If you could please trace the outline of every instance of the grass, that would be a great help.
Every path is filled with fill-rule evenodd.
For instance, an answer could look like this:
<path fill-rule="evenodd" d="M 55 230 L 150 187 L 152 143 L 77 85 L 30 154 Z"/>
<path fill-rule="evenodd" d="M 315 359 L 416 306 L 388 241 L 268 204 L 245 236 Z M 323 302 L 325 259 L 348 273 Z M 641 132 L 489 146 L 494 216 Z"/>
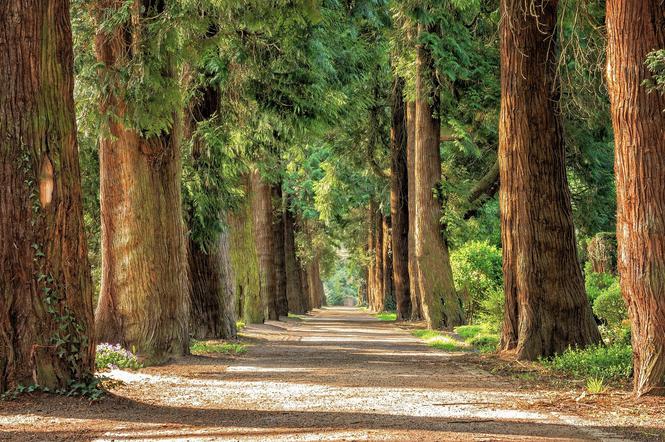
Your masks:
<path fill-rule="evenodd" d="M 245 322 L 241 321 L 236 321 L 236 325 L 237 331 L 239 331 L 245 328 L 246 326 Z"/>
<path fill-rule="evenodd" d="M 247 348 L 246 344 L 235 342 L 209 341 L 201 341 L 193 340 L 190 346 L 191 353 L 196 355 L 205 354 L 242 354 L 247 352 Z"/>
<path fill-rule="evenodd" d="M 395 312 L 382 312 L 374 315 L 375 317 L 381 321 L 396 321 L 397 316 Z"/>
<path fill-rule="evenodd" d="M 413 330 L 411 333 L 415 336 L 424 340 L 426 344 L 430 347 L 446 351 L 468 351 L 472 348 L 466 344 L 446 335 L 444 335 L 439 332 L 431 330 Z"/>
<path fill-rule="evenodd" d="M 599 394 L 603 393 L 605 389 L 604 384 L 604 380 L 601 378 L 591 378 L 587 380 L 586 385 L 586 389 L 588 393 L 593 394 Z"/>
<path fill-rule="evenodd" d="M 463 342 L 452 337 L 433 330 L 416 330 L 412 331 L 413 335 L 422 339 L 426 342 L 428 346 L 448 351 L 464 351 L 477 350 L 481 352 L 490 352 L 495 351 L 499 341 L 499 336 L 495 333 L 486 325 L 468 325 L 454 328 L 455 333 L 461 337 Z"/>
<path fill-rule="evenodd" d="M 305 317 L 305 315 L 296 314 L 292 313 L 288 313 L 288 318 L 296 319 L 301 320 L 303 320 Z"/>
<path fill-rule="evenodd" d="M 632 373 L 632 350 L 629 344 L 615 344 L 608 346 L 592 346 L 585 349 L 570 349 L 561 354 L 549 359 L 541 359 L 541 363 L 547 368 L 556 372 L 582 379 L 625 380 L 630 378 Z"/>

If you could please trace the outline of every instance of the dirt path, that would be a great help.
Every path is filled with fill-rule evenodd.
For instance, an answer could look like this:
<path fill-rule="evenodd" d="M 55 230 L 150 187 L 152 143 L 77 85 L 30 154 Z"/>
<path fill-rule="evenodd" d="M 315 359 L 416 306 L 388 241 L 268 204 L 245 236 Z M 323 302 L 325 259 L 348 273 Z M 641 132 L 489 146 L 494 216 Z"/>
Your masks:
<path fill-rule="evenodd" d="M 628 440 L 621 429 L 604 427 L 587 419 L 528 409 L 525 405 L 538 399 L 533 392 L 521 391 L 516 381 L 488 374 L 462 355 L 433 350 L 393 324 L 382 322 L 357 309 L 333 308 L 318 311 L 304 319 L 248 327 L 244 332 L 252 343 L 247 354 L 236 356 L 188 357 L 170 365 L 145 369 L 138 372 L 113 371 L 110 376 L 125 383 L 113 390 L 114 395 L 97 404 L 51 396 L 24 398 L 16 402 L 0 403 L 0 439 L 19 440 L 400 440 L 410 441 L 427 440 Z"/>

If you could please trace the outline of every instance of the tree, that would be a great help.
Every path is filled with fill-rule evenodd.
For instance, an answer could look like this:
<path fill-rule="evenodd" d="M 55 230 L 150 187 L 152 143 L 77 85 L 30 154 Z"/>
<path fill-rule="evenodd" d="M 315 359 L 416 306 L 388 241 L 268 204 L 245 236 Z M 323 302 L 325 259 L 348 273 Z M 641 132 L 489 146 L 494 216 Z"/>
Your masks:
<path fill-rule="evenodd" d="M 417 268 L 417 277 L 421 298 L 423 316 L 429 328 L 452 327 L 463 323 L 463 316 L 461 300 L 455 291 L 448 249 L 440 223 L 442 208 L 440 198 L 441 160 L 439 148 L 440 132 L 438 93 L 435 87 L 435 73 L 431 54 L 423 41 L 426 34 L 435 32 L 437 26 L 418 24 L 418 33 L 420 40 L 417 50 L 415 137 L 415 154 L 414 158 L 415 176 L 415 216 L 414 220 Z"/>
<path fill-rule="evenodd" d="M 79 163 L 74 110 L 72 38 L 68 0 L 47 1 L 8 0 L 0 4 L 0 40 L 3 44 L 0 60 L 0 78 L 4 86 L 0 98 L 0 242 L 0 393 L 16 387 L 35 383 L 53 389 L 68 389 L 73 382 L 85 382 L 94 372 L 94 336 L 92 328 L 92 284 L 84 234 Z"/>
<path fill-rule="evenodd" d="M 189 344 L 188 326 L 189 308 L 185 238 L 181 210 L 181 171 L 180 150 L 182 134 L 182 113 L 179 109 L 179 93 L 174 62 L 176 31 L 167 24 L 154 36 L 155 21 L 168 19 L 170 12 L 166 3 L 144 0 L 128 11 L 125 2 L 114 0 L 99 1 L 96 51 L 100 67 L 100 82 L 105 85 L 101 105 L 101 113 L 106 116 L 107 131 L 103 132 L 100 141 L 102 247 L 103 251 L 101 293 L 96 312 L 96 333 L 101 342 L 119 343 L 127 348 L 134 348 L 143 357 L 152 362 L 159 362 L 188 352 Z M 157 64 L 143 84 L 137 86 L 131 73 L 128 79 L 118 73 L 126 69 L 142 69 L 143 64 L 149 62 Z M 157 96 L 163 101 L 157 104 L 152 102 Z M 160 90 L 152 95 L 150 87 Z"/>
<path fill-rule="evenodd" d="M 408 260 L 409 282 L 409 292 L 410 296 L 412 313 L 410 319 L 419 321 L 422 317 L 422 304 L 418 281 L 418 275 L 416 253 L 415 230 L 415 224 L 416 206 L 415 201 L 416 197 L 415 153 L 415 122 L 416 106 L 414 101 L 408 101 L 406 109 L 407 131 L 406 137 L 407 145 L 407 175 L 408 193 L 407 197 L 408 205 Z"/>
<path fill-rule="evenodd" d="M 275 284 L 276 298 L 279 316 L 287 316 L 289 311 L 287 292 L 287 271 L 286 267 L 285 234 L 284 205 L 282 194 L 282 188 L 281 183 L 271 186 L 273 207 L 273 239 L 274 253 L 275 275 Z"/>
<path fill-rule="evenodd" d="M 403 94 L 403 79 L 396 78 L 393 85 L 392 98 L 391 156 L 391 196 L 390 200 L 392 228 L 392 259 L 394 288 L 397 316 L 398 320 L 409 320 L 411 316 L 411 305 L 409 271 L 409 252 L 408 248 L 409 224 L 408 180 L 407 167 L 407 137 L 406 118 Z"/>
<path fill-rule="evenodd" d="M 289 311 L 298 314 L 303 314 L 307 311 L 305 303 L 303 301 L 303 288 L 301 282 L 299 266 L 299 261 L 296 255 L 295 234 L 295 220 L 287 199 L 285 202 L 285 208 L 283 212 L 284 226 L 284 249 L 285 261 L 286 283 L 286 294 Z"/>
<path fill-rule="evenodd" d="M 259 262 L 260 291 L 266 313 L 265 318 L 271 320 L 279 320 L 278 307 L 276 293 L 276 270 L 274 256 L 273 225 L 273 211 L 271 187 L 260 174 L 259 170 L 255 169 L 251 174 L 251 203 L 254 219 L 253 223 L 254 229 L 254 235 Z"/>
<path fill-rule="evenodd" d="M 501 189 L 500 194 L 504 284 L 506 301 L 501 346 L 504 351 L 514 353 L 518 359 L 532 359 L 561 353 L 571 346 L 584 346 L 601 341 L 584 289 L 584 283 L 578 261 L 570 199 L 565 166 L 565 148 L 558 106 L 559 90 L 555 74 L 557 1 L 542 1 L 535 10 L 527 0 L 503 0 L 500 7 L 504 18 L 501 23 L 501 104 L 499 157 Z"/>
<path fill-rule="evenodd" d="M 665 393 L 665 294 L 663 286 L 663 269 L 665 265 L 665 215 L 663 211 L 665 196 L 663 185 L 665 178 L 665 97 L 656 91 L 649 93 L 645 83 L 651 78 L 644 64 L 648 53 L 665 47 L 665 28 L 662 21 L 665 16 L 665 4 L 659 0 L 625 1 L 608 0 L 607 5 L 608 54 L 607 76 L 615 138 L 615 167 L 618 211 L 617 220 L 618 263 L 622 293 L 628 306 L 631 323 L 634 363 L 634 390 L 637 395 Z"/>

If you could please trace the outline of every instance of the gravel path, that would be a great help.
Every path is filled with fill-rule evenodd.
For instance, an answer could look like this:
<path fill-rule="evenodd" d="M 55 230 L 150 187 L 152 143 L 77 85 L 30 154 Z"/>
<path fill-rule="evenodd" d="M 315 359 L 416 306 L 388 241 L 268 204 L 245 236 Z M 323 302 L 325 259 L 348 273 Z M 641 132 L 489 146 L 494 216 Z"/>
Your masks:
<path fill-rule="evenodd" d="M 520 389 L 519 384 L 509 378 L 493 376 L 467 360 L 468 356 L 431 349 L 407 332 L 390 323 L 381 322 L 356 308 L 326 308 L 302 319 L 247 327 L 243 333 L 250 342 L 249 353 L 237 356 L 191 356 L 165 366 L 148 368 L 138 372 L 112 371 L 109 376 L 123 383 L 113 389 L 113 396 L 96 404 L 50 396 L 24 398 L 16 402 L 0 403 L 0 440 L 204 440 L 297 440 L 352 440 L 457 441 L 626 440 L 611 429 L 593 423 L 578 416 L 569 416 L 528 408 L 540 394 Z"/>

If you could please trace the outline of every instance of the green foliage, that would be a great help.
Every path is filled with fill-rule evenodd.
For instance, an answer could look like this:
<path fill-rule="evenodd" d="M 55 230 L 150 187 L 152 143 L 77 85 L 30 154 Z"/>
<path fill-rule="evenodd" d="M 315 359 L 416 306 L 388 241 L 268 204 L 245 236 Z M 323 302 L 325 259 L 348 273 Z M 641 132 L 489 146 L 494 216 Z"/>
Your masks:
<path fill-rule="evenodd" d="M 196 355 L 199 354 L 233 354 L 237 355 L 247 353 L 247 345 L 239 342 L 202 341 L 193 340 L 190 346 L 191 353 Z"/>
<path fill-rule="evenodd" d="M 491 352 L 496 350 L 499 343 L 499 336 L 493 325 L 487 324 L 483 324 L 479 325 L 469 325 L 456 327 L 454 330 L 459 336 L 463 338 L 465 342 L 481 352 Z"/>
<path fill-rule="evenodd" d="M 394 312 L 382 312 L 374 315 L 378 320 L 383 321 L 396 321 L 398 315 Z"/>
<path fill-rule="evenodd" d="M 600 293 L 593 303 L 593 313 L 604 322 L 600 329 L 606 341 L 611 343 L 615 342 L 630 343 L 630 327 L 628 323 L 628 313 L 626 305 L 622 295 L 620 285 L 618 279 Z"/>
<path fill-rule="evenodd" d="M 629 345 L 621 344 L 615 344 L 608 346 L 591 346 L 585 349 L 570 349 L 562 354 L 550 359 L 540 361 L 546 366 L 555 371 L 578 378 L 587 378 L 591 377 L 609 380 L 627 379 L 631 376 L 632 370 L 632 349 Z"/>
<path fill-rule="evenodd" d="M 421 339 L 430 347 L 446 351 L 470 351 L 470 346 L 451 337 L 432 330 L 413 330 L 411 334 Z"/>
<path fill-rule="evenodd" d="M 650 92 L 655 93 L 665 94 L 665 49 L 660 49 L 652 52 L 647 56 L 645 63 L 650 72 L 652 73 L 652 77 L 646 81 L 646 84 L 649 88 Z"/>
<path fill-rule="evenodd" d="M 598 394 L 603 393 L 605 389 L 604 380 L 601 378 L 596 378 L 592 377 L 592 378 L 587 379 L 586 385 L 586 389 L 588 393 L 593 394 Z"/>
<path fill-rule="evenodd" d="M 332 275 L 328 276 L 324 281 L 324 288 L 327 304 L 333 306 L 338 305 L 344 305 L 345 299 L 353 299 L 354 305 L 357 304 L 357 300 L 358 286 L 359 282 L 357 277 L 353 273 L 349 260 L 338 256 Z"/>
<path fill-rule="evenodd" d="M 590 262 L 585 263 L 585 287 L 589 301 L 593 305 L 596 299 L 613 285 L 618 284 L 618 277 L 605 273 L 596 273 L 592 271 Z"/>
<path fill-rule="evenodd" d="M 98 344 L 96 350 L 96 366 L 98 370 L 115 369 L 128 369 L 137 370 L 144 367 L 137 358 L 135 354 L 130 351 L 123 348 L 118 344 L 106 344 Z"/>
<path fill-rule="evenodd" d="M 500 250 L 487 242 L 475 241 L 470 241 L 451 253 L 451 263 L 456 288 L 461 292 L 464 303 L 468 321 L 472 322 L 484 319 L 497 320 L 500 324 L 501 318 L 496 318 L 496 307 L 497 293 L 502 293 L 503 289 L 502 274 L 502 258 Z"/>

